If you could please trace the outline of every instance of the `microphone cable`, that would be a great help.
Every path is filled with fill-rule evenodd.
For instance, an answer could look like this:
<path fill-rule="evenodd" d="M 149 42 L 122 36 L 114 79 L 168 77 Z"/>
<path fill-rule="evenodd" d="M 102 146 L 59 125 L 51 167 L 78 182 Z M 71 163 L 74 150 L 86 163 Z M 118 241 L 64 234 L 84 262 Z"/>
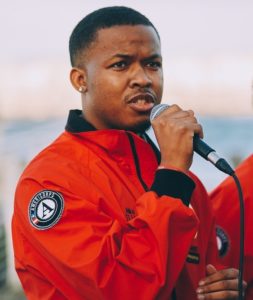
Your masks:
<path fill-rule="evenodd" d="M 243 282 L 244 262 L 244 249 L 245 229 L 245 222 L 244 203 L 244 199 L 242 190 L 240 182 L 238 178 L 234 172 L 231 176 L 234 180 L 238 191 L 239 200 L 240 208 L 240 237 L 239 244 L 240 242 L 239 255 L 239 270 L 238 285 L 239 295 L 238 300 L 242 300 L 244 299 L 243 290 Z"/>

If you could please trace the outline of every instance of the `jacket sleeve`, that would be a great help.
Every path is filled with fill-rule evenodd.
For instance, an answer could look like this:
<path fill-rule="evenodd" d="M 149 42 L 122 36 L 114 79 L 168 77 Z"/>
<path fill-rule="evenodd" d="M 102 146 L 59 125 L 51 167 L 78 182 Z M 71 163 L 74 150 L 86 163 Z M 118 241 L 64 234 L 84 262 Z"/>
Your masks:
<path fill-rule="evenodd" d="M 16 191 L 16 198 L 13 222 L 13 235 L 16 260 L 32 272 L 39 273 L 41 277 L 45 278 L 69 299 L 153 299 L 165 289 L 167 294 L 165 298 L 161 297 L 158 299 L 166 299 L 171 292 L 183 267 L 190 245 L 198 226 L 198 221 L 193 210 L 189 208 L 178 199 L 165 195 L 159 196 L 153 191 L 146 192 L 137 199 L 136 216 L 128 222 L 107 206 L 108 200 L 106 195 L 87 179 L 82 180 L 82 191 L 88 191 L 84 193 L 79 193 L 70 188 L 68 182 L 64 187 L 46 180 L 39 182 L 32 178 L 25 178 L 19 184 Z M 61 194 L 64 200 L 64 208 L 63 213 L 57 224 L 45 230 L 38 230 L 31 225 L 27 211 L 32 198 L 40 190 L 52 190 Z"/>

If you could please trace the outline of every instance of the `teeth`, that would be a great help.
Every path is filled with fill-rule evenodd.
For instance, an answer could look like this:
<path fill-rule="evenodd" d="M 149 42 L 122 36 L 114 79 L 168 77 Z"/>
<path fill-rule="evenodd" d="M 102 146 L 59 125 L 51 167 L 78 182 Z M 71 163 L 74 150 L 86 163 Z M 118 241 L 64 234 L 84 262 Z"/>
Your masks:
<path fill-rule="evenodd" d="M 147 96 L 148 97 L 142 96 L 144 97 L 136 97 L 136 99 L 132 99 L 131 103 L 132 102 L 133 103 L 137 103 L 142 104 L 149 103 L 153 102 L 152 98 Z"/>

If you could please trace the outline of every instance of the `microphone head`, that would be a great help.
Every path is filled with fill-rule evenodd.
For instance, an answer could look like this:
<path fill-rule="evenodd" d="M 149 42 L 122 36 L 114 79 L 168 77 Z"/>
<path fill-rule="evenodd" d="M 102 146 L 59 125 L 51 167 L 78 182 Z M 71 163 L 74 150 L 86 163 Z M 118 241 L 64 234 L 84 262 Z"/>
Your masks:
<path fill-rule="evenodd" d="M 168 104 L 159 104 L 155 106 L 154 106 L 151 111 L 150 117 L 150 121 L 153 121 L 154 117 L 155 118 L 162 113 L 162 111 L 166 110 L 169 106 Z"/>

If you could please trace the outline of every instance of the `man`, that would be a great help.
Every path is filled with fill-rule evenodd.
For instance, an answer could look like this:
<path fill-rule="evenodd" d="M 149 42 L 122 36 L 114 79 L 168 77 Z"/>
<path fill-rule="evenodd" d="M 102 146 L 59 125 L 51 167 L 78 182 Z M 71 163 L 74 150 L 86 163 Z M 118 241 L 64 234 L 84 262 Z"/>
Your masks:
<path fill-rule="evenodd" d="M 184 111 L 174 104 L 153 121 L 153 126 L 161 151 L 161 158 L 145 133 L 150 124 L 149 118 L 152 107 L 161 101 L 163 86 L 162 59 L 159 34 L 151 22 L 138 12 L 126 7 L 109 7 L 94 12 L 84 18 L 75 28 L 70 38 L 70 54 L 72 66 L 70 77 L 73 87 L 81 93 L 83 110 L 70 112 L 65 132 L 33 160 L 23 173 L 17 187 L 13 223 L 13 233 L 16 267 L 28 299 L 190 299 L 237 299 L 238 271 L 234 269 L 218 271 L 213 265 L 216 261 L 216 243 L 213 228 L 213 219 L 205 190 L 197 178 L 188 172 L 192 159 L 192 138 L 195 133 L 202 136 L 202 129 L 191 111 Z"/>
<path fill-rule="evenodd" d="M 238 225 L 240 221 L 240 213 L 239 198 L 237 188 L 233 179 L 229 177 L 216 188 L 211 194 L 211 198 L 217 219 L 217 237 L 219 248 L 220 260 L 222 264 L 232 266 L 238 268 L 239 258 L 240 232 Z M 253 299 L 253 246 L 252 242 L 253 232 L 253 155 L 250 155 L 247 159 L 240 164 L 236 170 L 236 174 L 240 181 L 242 187 L 244 199 L 245 221 L 245 241 L 244 270 L 244 277 L 248 284 L 247 286 L 245 299 L 249 300 Z"/>

